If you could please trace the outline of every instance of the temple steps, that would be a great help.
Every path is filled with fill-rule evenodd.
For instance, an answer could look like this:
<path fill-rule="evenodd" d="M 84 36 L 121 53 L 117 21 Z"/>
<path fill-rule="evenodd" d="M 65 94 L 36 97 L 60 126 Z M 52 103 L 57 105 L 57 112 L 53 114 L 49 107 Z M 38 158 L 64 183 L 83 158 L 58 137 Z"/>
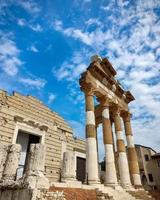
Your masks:
<path fill-rule="evenodd" d="M 149 194 L 156 200 L 160 200 L 160 191 L 149 191 Z"/>
<path fill-rule="evenodd" d="M 111 198 L 114 200 L 135 200 L 137 199 L 123 189 L 121 186 L 118 186 L 114 188 L 109 187 L 105 187 L 103 190 L 103 194 L 104 193 L 110 194 L 108 195 L 113 197 Z"/>
<path fill-rule="evenodd" d="M 128 191 L 127 192 L 131 195 L 137 199 L 142 200 L 157 200 L 151 196 L 148 192 L 142 189 L 142 190 Z"/>
<path fill-rule="evenodd" d="M 97 200 L 96 194 L 96 190 L 93 189 L 91 190 L 76 188 L 66 188 L 54 187 L 50 187 L 49 192 L 63 192 L 64 196 L 65 194 L 65 199 L 68 200 Z"/>
<path fill-rule="evenodd" d="M 49 191 L 49 193 L 56 192 L 63 192 L 65 196 L 65 200 L 160 200 L 160 198 L 154 198 L 152 194 L 152 197 L 149 192 L 144 190 L 145 189 L 136 189 L 132 187 L 130 187 L 127 189 L 125 189 L 118 185 L 113 188 L 114 187 L 105 186 L 101 184 L 92 186 L 90 185 L 83 185 L 77 182 L 77 183 L 72 182 L 68 184 L 64 183 L 56 183 L 54 182 L 50 188 Z M 158 193 L 156 197 L 160 197 Z"/>

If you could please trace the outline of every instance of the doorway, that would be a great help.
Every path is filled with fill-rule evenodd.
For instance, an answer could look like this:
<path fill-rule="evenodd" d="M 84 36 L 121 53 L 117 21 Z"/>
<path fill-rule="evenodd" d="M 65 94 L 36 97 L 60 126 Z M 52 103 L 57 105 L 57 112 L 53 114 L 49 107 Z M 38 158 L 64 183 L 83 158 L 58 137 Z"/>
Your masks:
<path fill-rule="evenodd" d="M 82 182 L 83 184 L 85 182 L 86 170 L 86 159 L 85 158 L 77 157 L 77 163 L 76 176 L 77 180 Z"/>
<path fill-rule="evenodd" d="M 16 143 L 21 145 L 21 150 L 19 164 L 17 171 L 17 179 L 21 178 L 23 175 L 25 171 L 25 167 L 28 154 L 30 148 L 30 144 L 35 144 L 40 142 L 40 137 L 36 135 L 32 134 L 29 134 L 23 131 L 19 130 L 18 133 Z"/>

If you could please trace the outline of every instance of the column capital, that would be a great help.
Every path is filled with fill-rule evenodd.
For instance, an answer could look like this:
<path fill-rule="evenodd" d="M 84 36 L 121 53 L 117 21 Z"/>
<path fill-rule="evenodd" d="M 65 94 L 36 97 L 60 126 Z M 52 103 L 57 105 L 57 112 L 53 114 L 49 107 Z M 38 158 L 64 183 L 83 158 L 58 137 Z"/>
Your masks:
<path fill-rule="evenodd" d="M 81 86 L 81 90 L 85 93 L 85 95 L 93 96 L 95 91 L 95 89 L 91 83 L 87 83 L 89 84 L 83 84 L 83 86 Z"/>
<path fill-rule="evenodd" d="M 108 106 L 109 108 L 109 105 L 110 101 L 108 97 L 104 95 L 105 96 L 101 96 L 96 99 L 100 102 L 101 107 L 102 106 Z"/>
<path fill-rule="evenodd" d="M 117 115 L 119 115 L 120 117 L 121 111 L 121 110 L 119 106 L 116 105 L 111 108 L 113 118 Z"/>
<path fill-rule="evenodd" d="M 132 116 L 132 114 L 128 111 L 129 112 L 125 111 L 127 112 L 122 112 L 121 116 L 122 116 L 124 122 L 129 122 Z"/>

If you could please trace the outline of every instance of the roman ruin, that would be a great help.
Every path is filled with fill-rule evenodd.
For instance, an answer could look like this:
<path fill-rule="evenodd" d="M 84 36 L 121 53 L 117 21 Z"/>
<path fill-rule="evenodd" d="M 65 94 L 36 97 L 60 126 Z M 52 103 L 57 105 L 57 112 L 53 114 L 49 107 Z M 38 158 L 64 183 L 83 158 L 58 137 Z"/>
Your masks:
<path fill-rule="evenodd" d="M 86 71 L 81 75 L 80 82 L 81 90 L 85 93 L 86 111 L 86 166 L 88 183 L 91 184 L 99 183 L 97 152 L 96 128 L 100 122 L 103 126 L 103 139 L 105 151 L 105 161 L 106 165 L 105 180 L 105 185 L 117 185 L 117 173 L 116 173 L 113 143 L 113 136 L 111 126 L 114 122 L 118 157 L 118 170 L 120 177 L 120 184 L 124 187 L 128 187 L 131 185 L 131 181 L 134 186 L 141 186 L 141 182 L 138 164 L 137 157 L 134 144 L 133 135 L 131 127 L 131 114 L 129 111 L 128 104 L 135 99 L 134 98 L 130 91 L 125 91 L 115 78 L 116 72 L 110 63 L 106 58 L 102 59 L 97 56 L 95 56 Z M 122 130 L 121 117 L 123 120 L 125 129 L 125 133 L 127 141 L 128 155 L 128 160 L 127 158 L 123 134 Z M 98 99 L 99 104 L 95 106 L 94 103 L 94 96 Z"/>
<path fill-rule="evenodd" d="M 82 73 L 79 81 L 80 87 L 85 96 L 86 128 L 86 139 L 74 138 L 73 131 L 66 121 L 55 112 L 51 110 L 40 101 L 32 96 L 24 96 L 16 92 L 10 95 L 5 91 L 0 90 L 0 200 L 47 200 L 51 199 L 62 200 L 78 199 L 77 195 L 81 195 L 85 199 L 93 200 L 97 199 L 124 200 L 144 199 L 143 197 L 151 199 L 142 187 L 139 169 L 131 125 L 131 115 L 128 105 L 134 98 L 130 91 L 125 91 L 115 77 L 116 72 L 107 58 L 101 58 L 98 56 L 93 56 L 89 66 L 84 73 Z M 103 127 L 103 139 L 105 154 L 105 167 L 104 184 L 100 178 L 100 170 L 98 157 L 97 138 L 97 128 L 100 123 Z M 123 137 L 123 131 L 122 120 L 124 125 L 125 135 Z M 126 150 L 124 137 L 126 137 L 127 143 L 127 148 Z M 69 197 L 69 193 L 73 193 L 73 197 Z M 94 103 L 97 99 L 97 104 Z"/>

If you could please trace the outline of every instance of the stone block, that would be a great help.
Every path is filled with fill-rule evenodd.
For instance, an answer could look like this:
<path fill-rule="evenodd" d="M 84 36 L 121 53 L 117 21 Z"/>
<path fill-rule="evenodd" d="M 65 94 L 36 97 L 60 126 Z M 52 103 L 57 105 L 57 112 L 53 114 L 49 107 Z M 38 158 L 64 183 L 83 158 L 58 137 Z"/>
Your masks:
<path fill-rule="evenodd" d="M 65 182 L 69 180 L 76 180 L 76 171 L 75 166 L 76 168 L 75 163 L 75 153 L 71 151 L 66 151 L 68 152 L 64 152 L 63 157 L 62 175 L 62 182 Z"/>
<path fill-rule="evenodd" d="M 18 199 L 11 199 L 14 200 L 31 200 L 32 198 L 32 191 L 29 189 L 21 189 L 20 191 L 19 189 L 19 194 Z"/>
<path fill-rule="evenodd" d="M 0 200 L 12 200 L 12 190 L 5 190 L 3 191 L 2 191 L 1 195 L 1 199 Z"/>
<path fill-rule="evenodd" d="M 34 175 L 30 175 L 25 178 L 25 182 L 28 183 L 29 188 L 34 189 L 34 188 L 43 189 L 49 189 L 50 186 L 48 178 L 46 178 L 43 174 L 39 175 L 41 174 L 38 174 Z"/>
<path fill-rule="evenodd" d="M 45 154 L 45 145 L 41 144 L 31 144 L 30 149 L 30 150 L 27 162 L 27 169 L 25 174 L 24 177 L 25 182 L 29 184 L 29 188 L 33 188 L 31 189 L 38 188 L 44 188 L 48 189 L 49 187 L 49 182 L 48 178 L 44 176 L 44 172 Z"/>
<path fill-rule="evenodd" d="M 5 166 L 2 179 L 5 181 L 14 181 L 16 177 L 17 168 L 18 168 L 20 154 L 21 148 L 22 147 L 18 144 L 12 144 L 9 149 L 9 150 Z"/>
<path fill-rule="evenodd" d="M 30 150 L 27 162 L 27 174 L 30 175 L 35 173 L 39 171 L 42 172 L 44 172 L 45 155 L 45 145 L 41 144 L 31 144 L 30 146 Z"/>
<path fill-rule="evenodd" d="M 5 164 L 7 157 L 8 149 L 8 145 L 6 145 L 2 143 L 0 143 L 0 181 L 1 179 L 2 178 L 5 165 Z"/>

